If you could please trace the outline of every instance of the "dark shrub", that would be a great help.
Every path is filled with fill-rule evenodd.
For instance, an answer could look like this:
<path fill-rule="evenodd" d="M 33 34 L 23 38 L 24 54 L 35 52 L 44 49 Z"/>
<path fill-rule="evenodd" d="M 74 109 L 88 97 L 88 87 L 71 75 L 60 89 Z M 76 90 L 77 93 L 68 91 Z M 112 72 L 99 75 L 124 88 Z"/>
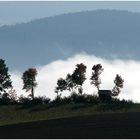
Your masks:
<path fill-rule="evenodd" d="M 99 97 L 95 95 L 86 95 L 86 102 L 89 103 L 98 104 L 100 101 Z"/>
<path fill-rule="evenodd" d="M 50 99 L 44 96 L 40 97 L 42 96 L 36 97 L 33 99 L 27 98 L 22 96 L 19 98 L 19 102 L 22 104 L 27 105 L 35 105 L 44 104 L 48 104 L 50 101 Z"/>
<path fill-rule="evenodd" d="M 56 104 L 61 104 L 62 102 L 62 98 L 59 96 L 58 96 L 52 101 L 51 102 L 51 103 Z"/>
<path fill-rule="evenodd" d="M 113 99 L 109 102 L 108 102 L 101 104 L 100 103 L 99 109 L 104 111 L 109 110 L 116 111 L 114 110 L 126 109 L 132 106 L 133 104 L 133 102 L 132 101 L 122 100 L 120 100 L 115 98 Z"/>
<path fill-rule="evenodd" d="M 66 97 L 63 97 L 63 98 L 59 96 L 55 98 L 51 103 L 58 104 L 66 104 L 71 103 L 71 97 L 70 96 Z"/>
<path fill-rule="evenodd" d="M 51 103 L 62 104 L 77 103 L 91 103 L 96 104 L 100 102 L 100 101 L 99 97 L 95 95 L 91 95 L 81 94 L 72 93 L 70 96 L 61 98 L 60 96 L 56 97 Z"/>
<path fill-rule="evenodd" d="M 8 97 L 8 93 L 5 93 L 1 95 L 0 102 L 1 105 L 5 105 L 10 104 L 10 98 Z"/>
<path fill-rule="evenodd" d="M 73 93 L 70 98 L 71 98 L 71 101 L 75 103 L 92 103 L 96 104 L 100 102 L 100 100 L 98 96 L 94 95 L 81 94 L 77 94 Z"/>
<path fill-rule="evenodd" d="M 71 103 L 71 97 L 69 95 L 68 97 L 64 97 L 61 99 L 61 103 L 65 104 L 70 103 Z"/>
<path fill-rule="evenodd" d="M 20 96 L 18 102 L 19 100 L 20 105 L 21 104 L 27 105 L 30 104 L 31 101 L 32 100 L 28 98 L 23 96 Z"/>
<path fill-rule="evenodd" d="M 43 98 L 42 96 L 43 104 L 46 104 L 50 103 L 50 98 L 48 98 L 44 96 Z"/>
<path fill-rule="evenodd" d="M 74 103 L 86 103 L 86 98 L 84 94 L 79 94 L 73 93 L 70 98 L 72 99 L 70 100 Z"/>
<path fill-rule="evenodd" d="M 43 104 L 43 102 L 42 97 L 36 97 L 30 101 L 31 106 L 32 105 L 36 105 Z"/>

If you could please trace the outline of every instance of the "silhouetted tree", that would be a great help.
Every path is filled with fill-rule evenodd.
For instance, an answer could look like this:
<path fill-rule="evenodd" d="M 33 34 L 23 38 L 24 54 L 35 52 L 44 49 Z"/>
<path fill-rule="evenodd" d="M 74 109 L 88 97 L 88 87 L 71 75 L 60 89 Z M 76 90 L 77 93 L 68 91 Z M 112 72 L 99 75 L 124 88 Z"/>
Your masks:
<path fill-rule="evenodd" d="M 112 91 L 112 96 L 118 96 L 121 91 L 120 89 L 124 87 L 123 86 L 124 81 L 121 76 L 117 74 L 114 81 L 115 85 Z"/>
<path fill-rule="evenodd" d="M 77 89 L 78 88 L 79 93 L 83 94 L 82 93 L 83 89 L 82 90 L 82 86 L 85 80 L 86 80 L 85 75 L 86 71 L 86 67 L 82 62 L 81 64 L 77 64 L 76 67 L 76 68 L 73 72 L 72 74 L 67 74 L 66 79 L 60 78 L 59 80 L 58 78 L 57 84 L 57 88 L 56 86 L 55 91 L 57 94 L 58 96 L 58 92 L 61 92 L 65 90 L 68 90 L 73 92 L 73 89 Z"/>
<path fill-rule="evenodd" d="M 68 89 L 73 91 L 74 88 L 77 89 L 77 87 L 79 92 L 81 95 L 83 91 L 82 86 L 84 82 L 86 79 L 85 72 L 86 74 L 86 68 L 87 68 L 82 62 L 81 64 L 77 64 L 76 67 L 76 68 L 72 74 L 73 75 L 68 74 L 66 80 L 68 84 Z"/>
<path fill-rule="evenodd" d="M 68 73 L 66 77 L 67 86 L 67 90 L 72 91 L 73 93 L 74 86 L 73 79 L 72 75 Z"/>
<path fill-rule="evenodd" d="M 10 98 L 11 102 L 16 102 L 18 98 L 17 93 L 16 95 L 16 90 L 12 89 L 8 92 L 9 96 L 8 97 Z"/>
<path fill-rule="evenodd" d="M 0 60 L 0 94 L 6 94 L 8 89 L 11 89 L 12 87 L 12 82 L 10 78 L 11 77 L 9 73 L 8 72 L 8 67 L 6 67 L 5 60 L 1 59 Z"/>
<path fill-rule="evenodd" d="M 33 100 L 34 98 L 34 89 L 37 85 L 36 78 L 37 74 L 37 70 L 34 68 L 30 68 L 24 72 L 22 76 L 23 84 L 24 84 L 23 89 L 27 90 L 26 91 L 26 92 L 31 91 L 31 95 L 30 95 Z"/>
<path fill-rule="evenodd" d="M 91 84 L 95 85 L 95 86 L 98 90 L 98 92 L 100 87 L 101 81 L 101 79 L 99 77 L 102 72 L 104 69 L 103 69 L 101 64 L 96 64 L 98 65 L 94 65 L 92 68 L 93 72 L 92 71 L 92 75 L 90 79 L 91 80 Z"/>
<path fill-rule="evenodd" d="M 57 98 L 59 96 L 58 93 L 61 92 L 62 92 L 67 89 L 67 84 L 66 80 L 62 79 L 64 78 L 59 78 L 61 79 L 58 79 L 57 84 L 57 88 L 56 86 L 55 91 L 57 94 Z M 61 94 L 60 95 L 61 97 Z"/>

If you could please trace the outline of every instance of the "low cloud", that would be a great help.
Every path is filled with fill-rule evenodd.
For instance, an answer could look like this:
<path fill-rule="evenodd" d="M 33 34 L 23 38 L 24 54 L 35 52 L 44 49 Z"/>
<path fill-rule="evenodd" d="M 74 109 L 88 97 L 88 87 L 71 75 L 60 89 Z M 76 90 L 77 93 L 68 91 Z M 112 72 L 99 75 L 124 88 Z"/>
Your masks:
<path fill-rule="evenodd" d="M 46 65 L 37 67 L 38 73 L 37 79 L 38 85 L 35 91 L 35 95 L 37 96 L 41 95 L 42 96 L 44 95 L 52 99 L 56 96 L 56 93 L 54 93 L 54 89 L 56 85 L 57 79 L 61 77 L 64 78 L 66 77 L 67 73 L 72 73 L 75 68 L 75 65 L 79 63 L 84 63 L 87 67 L 87 73 L 86 75 L 87 79 L 83 86 L 84 88 L 84 92 L 90 94 L 97 94 L 97 90 L 94 86 L 90 85 L 90 79 L 92 71 L 91 70 L 92 66 L 96 64 L 101 63 L 104 69 L 104 70 L 100 77 L 101 77 L 102 83 L 100 88 L 103 89 L 108 89 L 112 90 L 113 86 L 114 86 L 114 82 L 113 82 L 116 75 L 116 74 L 120 74 L 124 80 L 124 88 L 123 88 L 121 93 L 118 98 L 124 99 L 128 99 L 132 100 L 136 102 L 140 102 L 140 61 L 126 60 L 121 60 L 117 59 L 113 60 L 108 60 L 92 55 L 83 54 L 79 54 L 67 59 L 68 60 L 58 60 Z M 26 95 L 25 96 L 29 94 L 22 90 L 23 84 L 21 79 L 22 73 L 23 72 L 16 71 L 12 71 L 11 74 L 13 82 L 13 85 L 18 95 L 22 94 Z M 63 96 L 68 95 L 71 93 L 65 92 L 64 91 Z"/>

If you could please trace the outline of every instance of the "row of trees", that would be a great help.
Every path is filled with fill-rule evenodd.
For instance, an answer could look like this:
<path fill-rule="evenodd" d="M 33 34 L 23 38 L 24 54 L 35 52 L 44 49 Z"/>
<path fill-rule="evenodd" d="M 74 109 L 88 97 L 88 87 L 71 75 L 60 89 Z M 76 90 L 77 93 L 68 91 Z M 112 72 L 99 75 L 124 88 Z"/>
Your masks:
<path fill-rule="evenodd" d="M 56 86 L 55 92 L 57 93 L 57 97 L 58 96 L 62 96 L 61 95 L 61 93 L 65 90 L 68 90 L 73 92 L 74 89 L 78 89 L 79 94 L 82 94 L 83 93 L 83 89 L 82 86 L 87 78 L 86 77 L 86 69 L 87 67 L 82 63 L 76 65 L 76 69 L 74 70 L 72 74 L 70 74 L 68 73 L 65 79 L 63 78 L 58 79 L 57 84 L 57 88 Z M 91 84 L 95 86 L 98 90 L 98 94 L 99 92 L 101 82 L 100 75 L 103 71 L 104 70 L 101 64 L 97 64 L 92 67 L 92 74 L 90 80 L 91 80 Z M 121 76 L 117 74 L 114 81 L 115 85 L 112 90 L 112 95 L 110 96 L 118 96 L 121 91 L 121 88 L 123 88 L 123 85 L 124 81 Z M 58 94 L 59 92 L 60 94 L 60 95 L 59 95 Z"/>
<path fill-rule="evenodd" d="M 72 74 L 70 74 L 68 73 L 65 79 L 62 78 L 58 79 L 57 83 L 57 87 L 55 89 L 56 94 L 57 92 L 57 97 L 60 96 L 63 91 L 66 90 L 73 92 L 76 89 L 78 89 L 78 93 L 81 94 L 83 93 L 83 87 L 82 87 L 86 79 L 86 71 L 87 67 L 82 63 L 81 64 L 77 64 L 75 69 Z M 9 93 L 12 93 L 13 89 L 12 82 L 10 78 L 11 77 L 9 73 L 8 72 L 8 68 L 6 65 L 4 60 L 2 59 L 0 59 L 0 94 L 3 96 L 9 96 L 8 92 L 9 89 L 10 91 Z M 30 68 L 24 72 L 22 76 L 23 84 L 23 90 L 26 90 L 26 92 L 29 92 L 30 90 L 31 94 L 29 95 L 33 100 L 34 98 L 34 90 L 37 85 L 36 78 L 37 74 L 37 70 L 34 68 Z M 90 80 L 91 80 L 91 84 L 95 86 L 98 90 L 99 92 L 101 82 L 100 75 L 103 71 L 104 70 L 101 64 L 97 64 L 92 67 L 92 74 Z M 120 92 L 122 90 L 120 90 L 123 86 L 123 84 L 124 80 L 122 79 L 120 75 L 117 74 L 115 79 L 114 81 L 115 85 L 113 89 L 112 90 L 112 96 L 117 96 Z"/>

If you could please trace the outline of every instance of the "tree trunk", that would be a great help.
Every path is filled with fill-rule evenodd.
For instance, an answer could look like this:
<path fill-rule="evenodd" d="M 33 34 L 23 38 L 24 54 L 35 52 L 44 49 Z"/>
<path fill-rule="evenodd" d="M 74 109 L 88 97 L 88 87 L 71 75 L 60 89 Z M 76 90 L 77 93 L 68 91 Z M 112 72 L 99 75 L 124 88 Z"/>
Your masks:
<path fill-rule="evenodd" d="M 98 93 L 99 96 L 99 87 L 97 87 Z"/>
<path fill-rule="evenodd" d="M 81 85 L 78 89 L 79 94 L 82 95 L 83 93 L 83 89 Z"/>
<path fill-rule="evenodd" d="M 32 87 L 31 92 L 31 96 L 33 100 L 34 98 L 34 87 Z"/>
<path fill-rule="evenodd" d="M 57 100 L 58 98 L 59 96 L 57 91 L 57 93 Z"/>

